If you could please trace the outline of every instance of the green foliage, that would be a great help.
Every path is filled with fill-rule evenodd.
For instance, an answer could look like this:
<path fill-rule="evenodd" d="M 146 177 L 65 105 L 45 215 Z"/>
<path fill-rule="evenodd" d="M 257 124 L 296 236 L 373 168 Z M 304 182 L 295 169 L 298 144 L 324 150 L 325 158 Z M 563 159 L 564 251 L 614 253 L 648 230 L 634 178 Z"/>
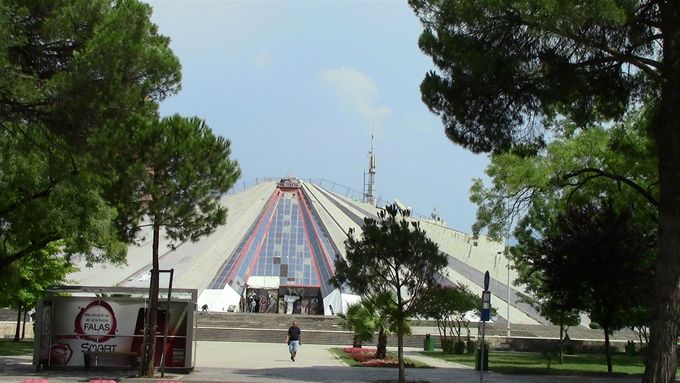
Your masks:
<path fill-rule="evenodd" d="M 657 214 L 655 205 L 658 198 L 658 175 L 654 153 L 655 146 L 646 134 L 648 124 L 644 107 L 640 112 L 631 114 L 625 122 L 608 128 L 593 127 L 558 137 L 534 157 L 525 157 L 512 153 L 494 155 L 487 171 L 492 183 L 487 189 L 479 179 L 473 185 L 471 198 L 479 207 L 475 230 L 487 228 L 491 236 L 504 236 L 508 215 L 521 216 L 515 232 L 519 244 L 509 253 L 518 274 L 517 282 L 525 286 L 531 294 L 530 303 L 538 308 L 544 317 L 563 327 L 577 324 L 580 307 L 576 307 L 567 300 L 567 293 L 564 289 L 546 287 L 544 279 L 527 253 L 539 241 L 551 232 L 562 221 L 568 206 L 579 206 L 606 196 L 615 210 L 634 209 L 639 233 L 630 234 L 637 237 L 653 231 Z M 629 325 L 650 325 L 650 305 L 627 308 L 626 321 Z M 649 290 L 650 273 L 625 282 L 630 287 L 643 286 L 642 291 Z M 651 272 L 651 265 L 648 260 L 646 271 Z"/>
<path fill-rule="evenodd" d="M 155 327 L 159 284 L 159 245 L 162 227 L 171 249 L 186 241 L 195 241 L 213 231 L 226 220 L 227 209 L 219 203 L 219 198 L 230 189 L 240 175 L 237 163 L 230 159 L 230 142 L 222 137 L 215 136 L 207 125 L 198 118 L 186 118 L 176 115 L 159 120 L 136 117 L 128 129 L 102 130 L 102 136 L 95 136 L 95 139 L 111 141 L 100 155 L 108 160 L 106 173 L 122 175 L 117 178 L 112 178 L 106 186 L 106 191 L 117 204 L 119 214 L 116 219 L 119 230 L 131 239 L 141 240 L 137 235 L 143 225 L 153 227 L 152 266 L 149 309 L 145 324 L 147 329 Z M 155 331 L 146 331 L 140 376 L 152 376 L 155 347 Z"/>
<path fill-rule="evenodd" d="M 453 353 L 454 347 L 454 340 L 450 338 L 445 338 L 447 339 L 442 338 L 441 340 L 441 344 L 442 350 L 444 353 Z"/>
<path fill-rule="evenodd" d="M 430 288 L 436 285 L 436 275 L 446 266 L 446 256 L 440 253 L 436 244 L 429 239 L 416 221 L 411 222 L 401 215 L 406 213 L 394 206 L 387 206 L 380 214 L 380 220 L 365 219 L 361 239 L 355 238 L 352 232 L 345 242 L 347 251 L 345 259 L 338 257 L 335 262 L 336 274 L 332 281 L 337 287 L 348 283 L 353 291 L 370 301 L 376 301 L 376 297 L 390 297 L 390 304 L 395 304 L 401 319 L 417 312 L 419 302 Z"/>
<path fill-rule="evenodd" d="M 515 260 L 527 266 L 525 272 L 539 278 L 541 283 L 538 291 L 559 300 L 562 309 L 584 310 L 605 329 L 613 330 L 627 324 L 631 310 L 639 306 L 645 306 L 652 289 L 654 252 L 656 237 L 654 232 L 630 210 L 618 211 L 605 201 L 602 205 L 589 204 L 581 207 L 572 206 L 565 213 L 560 215 L 537 236 L 521 237 L 522 243 L 514 254 Z"/>
<path fill-rule="evenodd" d="M 34 256 L 23 258 L 13 263 L 4 270 L 3 277 L 0 281 L 0 306 L 13 308 L 18 310 L 35 307 L 38 300 L 45 296 L 47 289 L 55 285 L 63 282 L 66 275 L 76 270 L 64 256 L 59 256 L 60 249 L 59 242 L 54 242 L 39 251 Z"/>
<path fill-rule="evenodd" d="M 464 327 L 467 331 L 467 338 L 470 338 L 469 321 L 465 316 L 467 312 L 479 310 L 479 297 L 471 292 L 465 285 L 459 284 L 452 287 L 436 287 L 430 290 L 421 302 L 421 306 L 419 310 L 422 316 L 435 319 L 439 330 L 441 342 L 443 346 L 449 338 L 455 336 L 457 342 L 462 342 L 462 330 Z"/>
<path fill-rule="evenodd" d="M 446 256 L 440 252 L 436 244 L 428 238 L 417 222 L 407 220 L 408 212 L 393 206 L 388 206 L 379 213 L 379 220 L 365 218 L 361 239 L 356 239 L 352 230 L 345 242 L 346 258 L 338 257 L 335 262 L 336 274 L 331 281 L 335 285 L 339 287 L 347 284 L 366 301 L 381 305 L 382 310 L 393 306 L 397 310 L 392 314 L 397 328 L 400 383 L 404 381 L 403 348 L 403 338 L 406 319 L 418 313 L 421 301 L 429 290 L 436 285 L 437 277 L 447 264 Z M 387 298 L 383 303 L 379 303 L 378 298 Z"/>
<path fill-rule="evenodd" d="M 336 357 L 342 362 L 346 365 L 350 367 L 358 367 L 371 368 L 371 367 L 382 368 L 386 366 L 375 365 L 369 366 L 364 365 L 356 359 L 349 353 L 345 352 L 342 348 L 333 347 L 327 350 Z M 418 360 L 407 358 L 405 360 L 405 365 L 410 368 L 432 368 L 432 367 Z M 390 362 L 395 360 L 394 352 L 388 352 L 385 359 L 387 359 L 385 365 L 389 367 L 392 366 Z M 379 380 L 375 382 L 377 383 L 384 382 Z"/>
<path fill-rule="evenodd" d="M 606 201 L 598 204 L 593 203 L 582 206 L 570 206 L 565 213 L 559 215 L 540 232 L 519 236 L 521 244 L 514 254 L 515 264 L 521 264 L 524 278 L 539 278 L 537 295 L 548 298 L 552 303 L 548 306 L 558 314 L 581 311 L 587 312 L 591 318 L 599 323 L 605 333 L 605 343 L 610 373 L 611 361 L 609 357 L 608 338 L 610 333 L 640 318 L 632 318 L 631 314 L 640 308 L 649 310 L 649 297 L 653 292 L 654 265 L 656 233 L 642 220 L 638 220 L 631 209 L 619 211 Z"/>
<path fill-rule="evenodd" d="M 441 341 L 442 350 L 444 353 L 457 354 L 463 354 L 466 350 L 466 342 L 462 341 L 458 341 L 453 338 L 442 338 Z M 474 353 L 474 347 L 473 350 Z"/>
<path fill-rule="evenodd" d="M 386 297 L 378 296 L 374 302 L 368 300 L 349 306 L 346 313 L 341 316 L 344 320 L 344 326 L 353 331 L 360 341 L 365 342 L 373 341 L 375 332 L 378 332 L 378 342 L 376 354 L 376 359 L 384 359 L 386 354 L 387 340 L 386 335 L 397 332 L 396 313 L 396 306 L 392 297 Z M 410 328 L 408 320 L 404 322 L 404 334 L 410 335 Z"/>
<path fill-rule="evenodd" d="M 534 299 L 532 303 L 545 318 L 549 320 L 554 324 L 563 327 L 561 328 L 576 326 L 580 323 L 580 313 L 578 309 L 570 309 L 566 302 L 564 300 L 564 294 L 560 291 L 556 292 L 543 290 L 542 286 L 537 286 L 532 290 L 536 291 L 536 296 L 541 296 L 543 299 Z M 523 276 L 518 279 L 527 279 Z"/>
<path fill-rule="evenodd" d="M 438 71 L 430 71 L 421 84 L 422 99 L 429 109 L 441 117 L 447 136 L 454 142 L 476 152 L 513 152 L 525 158 L 536 154 L 554 137 L 589 128 L 603 121 L 618 121 L 642 104 L 649 105 L 649 129 L 645 132 L 656 144 L 652 159 L 658 162 L 658 178 L 652 172 L 642 185 L 632 181 L 621 173 L 610 173 L 599 167 L 580 167 L 572 170 L 579 179 L 589 181 L 595 176 L 613 179 L 619 185 L 630 187 L 658 211 L 659 234 L 653 322 L 649 366 L 645 373 L 645 383 L 673 380 L 677 360 L 675 347 L 668 340 L 676 335 L 680 326 L 678 318 L 680 303 L 677 287 L 680 282 L 680 263 L 678 259 L 680 216 L 677 201 L 680 194 L 680 129 L 680 118 L 677 113 L 680 108 L 680 66 L 674 64 L 680 60 L 680 2 L 636 1 L 522 1 L 410 0 L 409 4 L 423 23 L 424 29 L 418 45 L 431 58 Z M 611 151 L 621 155 L 634 172 L 639 156 L 627 156 L 628 145 L 610 147 Z M 512 206 L 501 214 L 510 217 L 516 206 Z M 515 194 L 516 199 L 533 198 L 529 195 Z M 491 205 L 489 211 L 500 210 Z"/>
<path fill-rule="evenodd" d="M 107 163 L 101 162 L 107 173 L 121 175 L 117 178 L 112 178 L 106 186 L 107 195 L 117 203 L 116 208 L 119 213 L 116 219 L 120 232 L 124 232 L 129 239 L 135 238 L 141 227 L 143 218 L 148 219 L 150 225 L 164 228 L 164 233 L 173 246 L 188 240 L 195 241 L 211 232 L 226 220 L 226 209 L 219 204 L 219 197 L 228 191 L 240 175 L 237 163 L 230 159 L 230 142 L 223 137 L 215 136 L 205 122 L 196 117 L 188 118 L 176 115 L 158 120 L 138 117 L 131 122 L 128 129 L 103 130 L 95 139 L 112 142 L 99 154 L 104 159 L 108 159 Z"/>
<path fill-rule="evenodd" d="M 113 2 L 102 0 L 58 0 L 46 2 L 34 1 L 9 0 L 3 2 L 0 9 L 0 27 L 4 29 L 0 39 L 2 67 L 6 74 L 2 76 L 0 99 L 2 120 L 32 125 L 53 133 L 82 149 L 89 133 L 103 124 L 125 117 L 131 112 L 156 109 L 156 104 L 142 101 L 159 101 L 178 90 L 180 77 L 178 60 L 170 51 L 168 38 L 158 34 L 157 27 L 150 21 L 151 9 L 149 5 L 133 0 L 124 0 Z"/>
<path fill-rule="evenodd" d="M 661 39 L 654 25 L 658 16 L 645 3 L 608 1 L 578 2 L 465 1 L 409 0 L 410 5 L 423 23 L 424 30 L 419 40 L 420 49 L 430 57 L 439 70 L 429 72 L 421 84 L 422 99 L 431 111 L 441 116 L 449 139 L 475 152 L 499 152 L 514 148 L 529 152 L 544 145 L 544 130 L 564 117 L 576 126 L 585 127 L 592 121 L 620 118 L 649 88 L 649 83 L 643 80 L 657 80 L 655 60 L 660 52 L 656 45 Z"/>
<path fill-rule="evenodd" d="M 525 157 L 512 153 L 494 155 L 487 171 L 492 183 L 487 189 L 479 179 L 473 185 L 471 198 L 479 207 L 475 230 L 488 229 L 490 235 L 497 237 L 504 235 L 508 215 L 521 216 L 515 232 L 519 245 L 509 253 L 518 274 L 518 282 L 525 286 L 531 294 L 531 303 L 539 309 L 544 316 L 556 324 L 568 327 L 577 324 L 579 310 L 569 305 L 563 290 L 544 288 L 544 282 L 531 260 L 526 258 L 527 246 L 531 247 L 558 223 L 568 206 L 578 206 L 606 196 L 615 209 L 634 209 L 641 233 L 650 232 L 656 223 L 657 211 L 655 205 L 658 198 L 658 173 L 656 167 L 657 160 L 654 155 L 655 146 L 646 134 L 648 123 L 644 117 L 646 113 L 644 107 L 640 112 L 631 114 L 625 122 L 608 128 L 594 127 L 558 137 L 534 157 Z M 627 322 L 649 325 L 650 306 L 629 308 Z M 641 278 L 635 278 L 629 285 L 644 284 Z M 647 195 L 640 193 L 638 189 L 643 189 Z"/>
<path fill-rule="evenodd" d="M 0 222 L 0 268 L 8 278 L 3 278 L 2 292 L 13 292 L 11 305 L 32 305 L 50 284 L 59 283 L 70 270 L 68 259 L 71 254 L 84 255 L 89 262 L 125 262 L 128 239 L 115 229 L 114 220 L 120 215 L 113 205 L 121 201 L 107 199 L 103 192 L 109 180 L 128 175 L 105 173 L 96 157 L 101 152 L 111 153 L 109 142 L 91 139 L 104 130 L 126 129 L 132 115 L 155 116 L 158 102 L 179 89 L 179 62 L 169 48 L 169 39 L 158 34 L 157 28 L 150 20 L 151 7 L 138 1 L 124 0 L 113 2 L 101 0 L 7 1 L 0 3 L 0 116 Z"/>
<path fill-rule="evenodd" d="M 542 354 L 545 359 L 546 365 L 547 368 L 550 369 L 553 360 L 557 359 L 558 355 L 554 350 L 549 350 L 547 351 L 543 351 Z"/>
<path fill-rule="evenodd" d="M 111 223 L 117 213 L 102 195 L 103 181 L 112 175 L 103 174 L 91 158 L 102 149 L 90 141 L 92 134 L 105 126 L 116 127 L 125 124 L 132 113 L 153 114 L 157 109 L 157 102 L 179 89 L 179 62 L 169 48 L 169 39 L 158 34 L 157 28 L 150 20 L 150 6 L 137 1 L 72 0 L 30 1 L 7 0 L 0 3 L 0 96 L 0 192 L 0 241 L 0 270 L 22 258 L 35 256 L 52 242 L 59 240 L 64 254 L 85 254 L 90 261 L 125 261 L 126 246 Z"/>
<path fill-rule="evenodd" d="M 369 342 L 373 340 L 375 330 L 379 327 L 376 323 L 377 319 L 366 307 L 366 306 L 360 303 L 356 303 L 347 307 L 345 314 L 338 314 L 343 320 L 342 325 L 347 329 L 353 331 L 361 342 Z"/>
<path fill-rule="evenodd" d="M 475 351 L 477 346 L 475 342 L 471 340 L 467 340 L 465 343 L 465 348 L 466 354 L 474 354 Z"/>
<path fill-rule="evenodd" d="M 33 340 L 16 342 L 17 341 L 10 341 L 6 339 L 0 339 L 0 356 L 5 356 L 32 355 L 34 348 L 34 344 Z"/>
<path fill-rule="evenodd" d="M 39 252 L 53 242 L 60 241 L 61 251 L 66 254 L 88 254 L 91 260 L 104 259 L 118 262 L 124 260 L 125 247 L 119 240 L 111 222 L 116 213 L 102 197 L 99 190 L 101 179 L 97 175 L 79 167 L 63 157 L 46 155 L 39 146 L 61 141 L 51 133 L 33 143 L 12 131 L 0 131 L 0 166 L 3 170 L 0 177 L 0 219 L 7 224 L 0 226 L 0 238 L 3 244 L 0 248 L 0 269 L 5 268 L 12 263 L 25 257 L 38 256 Z"/>
<path fill-rule="evenodd" d="M 640 218 L 655 224 L 657 213 L 655 204 L 658 199 L 658 173 L 655 146 L 646 133 L 648 125 L 644 110 L 631 114 L 625 122 L 609 128 L 595 127 L 568 135 L 558 136 L 544 149 L 534 156 L 528 157 L 512 153 L 493 155 L 486 172 L 492 183 L 486 187 L 481 179 L 474 180 L 470 198 L 478 207 L 476 220 L 472 231 L 478 234 L 484 228 L 492 238 L 500 239 L 506 234 L 508 218 L 528 216 L 537 226 L 541 225 L 540 221 L 548 219 L 563 210 L 568 202 L 585 203 L 604 194 L 609 195 L 617 206 L 632 206 L 641 211 Z M 640 193 L 640 189 L 645 191 L 644 195 Z"/>
<path fill-rule="evenodd" d="M 218 204 L 218 197 L 229 189 L 239 175 L 237 164 L 229 159 L 229 142 L 212 134 L 202 121 L 174 116 L 157 121 L 158 102 L 179 90 L 180 64 L 169 48 L 169 39 L 158 34 L 158 28 L 150 21 L 151 7 L 137 0 L 80 0 L 30 1 L 7 0 L 0 3 L 0 120 L 0 223 L 0 270 L 14 272 L 13 278 L 6 279 L 6 288 L 26 288 L 22 281 L 43 275 L 44 283 L 59 281 L 67 271 L 68 255 L 84 254 L 89 262 L 124 262 L 128 243 L 137 240 L 140 228 L 151 221 L 154 237 L 153 269 L 158 271 L 158 243 L 161 226 L 174 245 L 189 240 L 195 241 L 225 221 L 227 211 Z M 21 300 L 31 300 L 43 287 L 40 282 L 31 282 L 30 293 L 18 295 Z M 157 300 L 158 274 L 154 273 L 150 295 Z M 50 275 L 40 267 L 54 263 Z M 58 251 L 49 247 L 56 244 Z"/>
<path fill-rule="evenodd" d="M 552 363 L 550 369 L 546 369 L 546 360 L 541 353 L 535 352 L 489 351 L 489 367 L 491 371 L 502 374 L 530 375 L 535 376 L 542 375 L 575 376 L 571 380 L 577 380 L 578 376 L 591 377 L 595 375 L 602 375 L 606 373 L 606 369 L 603 355 L 591 354 L 567 355 L 563 364 Z M 630 356 L 622 354 L 615 354 L 611 357 L 616 368 L 617 374 L 626 374 L 639 376 L 644 370 L 644 356 Z M 463 355 L 451 354 L 446 354 L 436 351 L 434 352 L 424 352 L 425 355 L 456 363 L 462 364 L 473 368 L 475 364 L 474 355 L 467 354 Z M 548 382 L 551 378 L 544 378 Z"/>

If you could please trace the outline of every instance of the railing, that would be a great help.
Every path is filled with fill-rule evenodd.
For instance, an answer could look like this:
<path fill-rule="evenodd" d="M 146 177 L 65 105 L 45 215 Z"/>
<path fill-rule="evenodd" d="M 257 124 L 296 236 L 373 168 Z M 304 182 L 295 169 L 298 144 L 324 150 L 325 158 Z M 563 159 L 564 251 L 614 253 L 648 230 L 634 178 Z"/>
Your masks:
<path fill-rule="evenodd" d="M 325 178 L 309 178 L 307 179 L 300 179 L 306 182 L 313 183 L 329 191 L 346 197 L 358 202 L 363 202 L 364 193 L 360 191 Z M 228 191 L 228 195 L 239 193 L 247 189 L 265 182 L 277 182 L 286 177 L 259 177 L 248 181 L 239 181 Z M 430 216 L 422 213 L 411 210 L 411 218 L 432 222 L 433 220 Z M 377 196 L 376 201 L 376 206 L 381 207 L 392 202 Z M 444 226 L 442 227 L 460 234 L 467 235 L 466 233 Z"/>
<path fill-rule="evenodd" d="M 349 187 L 324 178 L 310 178 L 308 181 L 317 185 L 329 191 L 342 195 L 351 199 L 358 202 L 363 202 L 364 193 L 355 189 Z M 376 197 L 376 206 L 383 206 L 385 202 L 381 197 Z"/>
<path fill-rule="evenodd" d="M 231 189 L 227 193 L 228 196 L 234 194 L 239 193 L 245 190 L 258 185 L 265 182 L 276 182 L 280 181 L 283 177 L 260 177 L 248 181 L 244 180 L 241 180 L 234 184 Z"/>

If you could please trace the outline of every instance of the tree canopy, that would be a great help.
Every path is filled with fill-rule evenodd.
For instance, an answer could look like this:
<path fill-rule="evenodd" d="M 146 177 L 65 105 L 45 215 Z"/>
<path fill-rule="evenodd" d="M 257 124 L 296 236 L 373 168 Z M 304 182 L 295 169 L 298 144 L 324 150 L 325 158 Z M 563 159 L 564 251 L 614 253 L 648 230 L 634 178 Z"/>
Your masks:
<path fill-rule="evenodd" d="M 0 281 L 0 307 L 10 307 L 18 310 L 35 307 L 38 300 L 45 295 L 47 289 L 57 283 L 61 282 L 68 273 L 75 271 L 75 269 L 64 256 L 57 256 L 61 248 L 58 243 L 52 243 L 39 251 L 34 256 L 21 259 L 5 269 L 3 277 Z"/>
<path fill-rule="evenodd" d="M 117 129 L 104 132 L 111 143 L 104 148 L 103 157 L 109 159 L 107 173 L 122 175 L 107 184 L 107 191 L 115 196 L 114 200 L 119 202 L 116 220 L 119 230 L 134 239 L 144 225 L 152 227 L 152 268 L 144 345 L 140 376 L 152 376 L 155 350 L 155 331 L 148 330 L 155 328 L 158 303 L 159 275 L 159 245 L 162 228 L 171 248 L 187 241 L 195 241 L 214 231 L 217 226 L 225 223 L 227 210 L 219 201 L 220 197 L 229 190 L 240 176 L 238 164 L 230 158 L 230 142 L 226 139 L 215 135 L 203 120 L 175 115 L 159 119 L 138 118 L 128 129 Z"/>
<path fill-rule="evenodd" d="M 536 286 L 538 296 L 547 297 L 560 312 L 584 311 L 604 329 L 608 371 L 612 372 L 611 359 L 609 349 L 609 333 L 629 324 L 631 320 L 638 320 L 629 314 L 649 307 L 649 297 L 652 293 L 653 283 L 656 233 L 642 220 L 637 220 L 633 209 L 618 211 L 606 200 L 578 206 L 571 205 L 541 232 L 521 236 L 521 245 L 514 250 L 513 258 L 520 267 L 520 281 L 535 277 L 541 281 Z"/>
<path fill-rule="evenodd" d="M 29 265 L 47 255 L 51 262 L 64 261 L 67 266 L 70 254 L 84 254 L 89 262 L 109 261 L 124 262 L 128 243 L 138 241 L 141 226 L 153 225 L 153 268 L 150 290 L 151 300 L 146 321 L 146 330 L 155 328 L 158 294 L 158 246 L 161 227 L 174 244 L 201 238 L 226 220 L 226 209 L 218 203 L 219 197 L 228 190 L 240 174 L 236 163 L 230 159 L 229 141 L 213 134 L 203 121 L 176 116 L 158 119 L 158 102 L 180 90 L 180 63 L 169 47 L 169 38 L 159 34 L 157 26 L 151 22 L 151 7 L 137 0 L 77 0 L 33 1 L 8 0 L 0 3 L 0 167 L 0 269 L 35 270 Z M 143 365 L 145 375 L 153 369 L 155 331 L 146 331 Z M 54 267 L 54 274 L 65 269 Z"/>
<path fill-rule="evenodd" d="M 435 319 L 439 330 L 441 343 L 443 349 L 448 341 L 455 336 L 458 342 L 462 342 L 462 328 L 466 328 L 468 341 L 470 336 L 469 327 L 469 320 L 465 315 L 470 312 L 476 312 L 480 315 L 480 297 L 470 291 L 468 287 L 462 284 L 457 285 L 448 287 L 437 287 L 430 290 L 426 296 L 421 302 L 420 314 L 425 317 Z"/>
<path fill-rule="evenodd" d="M 453 141 L 475 152 L 506 152 L 511 150 L 526 155 L 534 154 L 562 130 L 564 121 L 581 129 L 589 129 L 592 124 L 603 121 L 617 121 L 641 104 L 648 104 L 648 137 L 654 141 L 658 173 L 658 255 L 656 259 L 655 303 L 648 362 L 645 371 L 644 382 L 670 382 L 674 377 L 677 363 L 675 346 L 672 340 L 677 333 L 680 317 L 680 266 L 677 250 L 680 246 L 680 152 L 680 47 L 680 3 L 673 1 L 635 1 L 609 0 L 587 1 L 471 1 L 409 0 L 410 4 L 425 27 L 418 45 L 433 61 L 438 70 L 429 72 L 421 84 L 422 99 L 429 109 L 441 117 L 447 136 Z M 578 173 L 603 173 L 601 168 L 583 167 Z M 645 188 L 637 190 L 644 195 Z"/>
<path fill-rule="evenodd" d="M 385 305 L 384 309 L 390 310 L 388 305 L 395 305 L 394 319 L 397 327 L 399 370 L 399 381 L 404 383 L 403 337 L 405 320 L 418 312 L 420 302 L 429 290 L 437 285 L 437 277 L 447 264 L 446 256 L 440 252 L 436 243 L 429 239 L 416 221 L 407 220 L 409 212 L 392 205 L 379 212 L 379 219 L 365 218 L 360 239 L 355 238 L 351 230 L 345 243 L 346 251 L 345 258 L 338 256 L 335 262 L 336 274 L 332 281 L 337 287 L 348 283 L 352 290 L 374 304 Z M 379 297 L 388 299 L 378 301 Z"/>
<path fill-rule="evenodd" d="M 423 100 L 432 111 L 441 116 L 448 136 L 455 142 L 477 152 L 501 152 L 516 146 L 537 147 L 545 142 L 543 135 L 558 119 L 565 118 L 582 127 L 595 120 L 620 118 L 629 107 L 646 97 L 651 88 L 659 86 L 662 53 L 659 44 L 665 37 L 657 30 L 662 17 L 655 1 L 570 1 L 557 3 L 544 1 L 461 1 L 409 0 L 410 4 L 425 26 L 418 45 L 431 58 L 440 72 L 430 71 L 421 84 Z"/>
<path fill-rule="evenodd" d="M 180 64 L 169 47 L 169 39 L 159 34 L 156 26 L 150 21 L 151 7 L 135 0 L 84 0 L 28 1 L 8 0 L 0 4 L 0 161 L 3 171 L 0 175 L 0 229 L 0 270 L 25 257 L 34 256 L 51 243 L 58 241 L 65 254 L 86 254 L 91 261 L 109 260 L 124 261 L 126 240 L 112 223 L 117 213 L 102 193 L 103 183 L 109 175 L 101 174 L 93 158 L 102 142 L 91 141 L 93 133 L 103 128 L 124 126 L 132 114 L 156 114 L 157 102 L 179 90 Z"/>
<path fill-rule="evenodd" d="M 647 123 L 643 110 L 629 115 L 625 121 L 608 128 L 597 126 L 567 134 L 558 135 L 548 144 L 534 155 L 529 156 L 514 151 L 492 155 L 486 173 L 492 183 L 487 186 L 481 178 L 475 179 L 470 190 L 470 200 L 478 206 L 476 220 L 472 230 L 476 234 L 485 229 L 492 238 L 500 239 L 506 234 L 508 216 L 519 221 L 524 218 L 536 220 L 534 225 L 541 226 L 540 219 L 546 214 L 556 214 L 564 210 L 569 202 L 578 204 L 588 202 L 603 195 L 608 195 L 616 206 L 633 206 L 644 214 L 639 215 L 650 222 L 658 221 L 658 172 L 656 167 L 655 144 L 646 134 Z"/>
<path fill-rule="evenodd" d="M 643 110 L 631 113 L 624 122 L 606 128 L 593 126 L 586 130 L 576 130 L 558 136 L 535 155 L 529 156 L 513 152 L 492 155 L 487 171 L 492 183 L 487 187 L 481 179 L 474 180 L 470 199 L 478 205 L 477 221 L 474 226 L 476 232 L 487 228 L 489 234 L 497 238 L 504 234 L 509 214 L 518 219 L 516 231 L 517 244 L 511 252 L 513 264 L 518 273 L 518 283 L 526 286 L 532 297 L 531 303 L 547 318 L 562 328 L 578 323 L 578 309 L 568 305 L 564 290 L 547 288 L 531 257 L 526 256 L 530 248 L 535 253 L 536 244 L 545 235 L 554 231 L 568 211 L 605 197 L 615 209 L 634 209 L 640 230 L 641 235 L 654 231 L 658 216 L 658 178 L 654 153 L 654 144 L 645 133 L 646 122 Z M 641 310 L 647 317 L 639 316 L 637 325 L 649 325 L 649 310 Z M 644 277 L 629 282 L 634 285 L 648 279 Z"/>
<path fill-rule="evenodd" d="M 375 358 L 382 359 L 386 358 L 387 336 L 388 334 L 397 332 L 396 313 L 396 305 L 393 298 L 385 296 L 377 296 L 375 302 L 367 300 L 348 306 L 346 314 L 341 315 L 344 319 L 347 327 L 354 332 L 355 336 L 362 342 L 372 341 L 376 332 L 378 333 L 378 340 Z M 404 321 L 404 334 L 410 334 L 410 328 L 407 321 Z"/>

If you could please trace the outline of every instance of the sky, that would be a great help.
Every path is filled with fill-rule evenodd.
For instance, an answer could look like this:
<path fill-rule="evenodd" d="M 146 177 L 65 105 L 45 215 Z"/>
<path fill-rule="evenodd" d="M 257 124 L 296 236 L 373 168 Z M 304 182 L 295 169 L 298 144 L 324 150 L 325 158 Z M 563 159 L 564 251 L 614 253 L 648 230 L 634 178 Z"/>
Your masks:
<path fill-rule="evenodd" d="M 446 138 L 441 120 L 422 103 L 419 86 L 426 72 L 434 68 L 430 58 L 420 51 L 417 41 L 423 27 L 405 1 L 148 1 L 154 9 L 152 19 L 159 27 L 160 33 L 171 38 L 171 47 L 182 63 L 182 91 L 161 103 L 161 115 L 178 114 L 203 118 L 214 132 L 231 140 L 232 157 L 239 162 L 242 176 L 235 190 L 252 185 L 257 178 L 295 176 L 304 180 L 325 178 L 324 186 L 346 194 L 346 189 L 330 185 L 331 181 L 360 192 L 363 187 L 372 135 L 377 164 L 376 196 L 388 202 L 397 198 L 416 213 L 429 216 L 434 207 L 451 228 L 468 232 L 475 218 L 475 206 L 469 202 L 469 190 L 473 178 L 482 176 L 489 159 L 484 155 L 476 155 L 454 144 Z"/>

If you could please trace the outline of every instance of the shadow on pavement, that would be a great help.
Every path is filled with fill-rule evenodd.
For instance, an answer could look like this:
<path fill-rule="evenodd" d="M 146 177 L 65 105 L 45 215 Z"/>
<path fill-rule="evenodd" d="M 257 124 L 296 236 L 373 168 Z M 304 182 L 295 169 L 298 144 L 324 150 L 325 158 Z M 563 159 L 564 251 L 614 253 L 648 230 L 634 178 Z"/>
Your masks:
<path fill-rule="evenodd" d="M 293 382 L 356 382 L 389 381 L 396 380 L 398 376 L 398 370 L 394 368 L 368 368 L 336 366 L 324 366 L 296 367 L 292 366 L 287 368 L 253 369 L 232 369 L 233 374 L 244 378 L 259 379 L 264 381 L 275 380 Z M 453 369 L 422 368 L 424 369 L 407 369 L 406 374 L 408 381 L 450 382 L 452 374 L 447 374 L 447 370 L 453 373 Z M 190 377 L 185 378 L 185 380 L 201 379 L 204 373 L 211 373 L 207 371 L 197 371 Z M 467 380 L 461 376 L 463 382 Z"/>

